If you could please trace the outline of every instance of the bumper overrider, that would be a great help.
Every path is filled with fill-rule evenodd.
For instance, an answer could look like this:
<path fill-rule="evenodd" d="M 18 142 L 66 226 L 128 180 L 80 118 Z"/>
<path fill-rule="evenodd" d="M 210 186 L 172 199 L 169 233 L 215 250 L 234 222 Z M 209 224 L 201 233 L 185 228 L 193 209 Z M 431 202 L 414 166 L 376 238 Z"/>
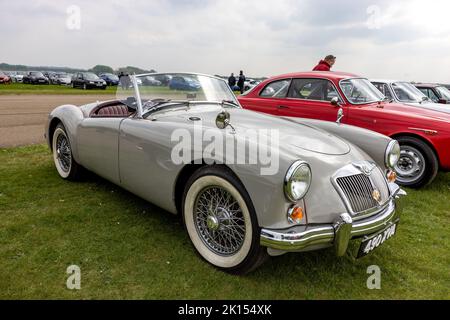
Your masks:
<path fill-rule="evenodd" d="M 306 251 L 334 245 L 336 253 L 339 257 L 346 253 L 349 242 L 352 239 L 370 235 L 382 230 L 399 221 L 400 217 L 400 211 L 396 209 L 396 199 L 407 194 L 396 185 L 391 190 L 391 195 L 387 206 L 377 214 L 364 219 L 354 220 L 349 213 L 342 213 L 332 224 L 327 224 L 300 226 L 296 226 L 288 229 L 278 230 L 262 229 L 260 243 L 263 246 L 283 252 L 296 251 Z"/>

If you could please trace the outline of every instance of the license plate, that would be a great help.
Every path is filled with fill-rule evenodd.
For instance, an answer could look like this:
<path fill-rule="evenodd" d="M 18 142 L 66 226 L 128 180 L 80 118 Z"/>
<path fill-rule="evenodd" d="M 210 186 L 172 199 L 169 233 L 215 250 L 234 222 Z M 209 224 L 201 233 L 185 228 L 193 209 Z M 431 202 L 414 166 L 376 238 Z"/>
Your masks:
<path fill-rule="evenodd" d="M 102 84 L 101 83 L 97 83 L 97 86 L 102 86 Z"/>
<path fill-rule="evenodd" d="M 357 258 L 360 258 L 367 255 L 373 251 L 381 245 L 386 241 L 395 235 L 397 229 L 397 225 L 398 221 L 385 229 L 367 239 L 364 239 L 360 246 Z"/>

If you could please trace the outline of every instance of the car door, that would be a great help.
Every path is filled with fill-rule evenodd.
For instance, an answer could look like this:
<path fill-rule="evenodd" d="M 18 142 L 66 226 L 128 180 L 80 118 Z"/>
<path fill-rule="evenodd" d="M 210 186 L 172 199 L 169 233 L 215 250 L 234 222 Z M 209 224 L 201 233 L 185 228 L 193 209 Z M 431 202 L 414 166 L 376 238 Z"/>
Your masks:
<path fill-rule="evenodd" d="M 334 106 L 331 102 L 333 98 L 337 98 L 341 105 L 344 103 L 333 83 L 327 79 L 309 78 L 297 78 L 292 80 L 287 97 L 284 102 L 278 108 L 279 115 L 286 116 L 308 118 L 330 121 L 336 121 L 339 108 L 338 104 Z M 345 108 L 343 107 L 344 113 L 344 118 L 340 121 L 345 122 Z"/>
<path fill-rule="evenodd" d="M 74 85 L 75 87 L 79 87 L 80 85 L 80 80 L 81 74 L 79 73 L 77 73 L 73 80 Z"/>
<path fill-rule="evenodd" d="M 280 80 L 276 80 L 268 84 L 255 96 L 243 96 L 245 101 L 244 106 L 247 109 L 255 111 L 267 113 L 275 115 L 279 114 L 278 109 L 285 107 L 286 97 L 291 83 L 291 79 L 282 79 Z"/>
<path fill-rule="evenodd" d="M 180 165 L 176 165 L 171 159 L 171 148 L 170 143 L 171 135 L 177 126 L 172 126 L 163 121 L 152 121 L 144 119 L 132 118 L 127 118 L 121 123 L 119 141 L 119 162 L 121 186 L 135 194 L 169 211 L 174 211 L 173 200 L 173 184 L 178 174 Z"/>
<path fill-rule="evenodd" d="M 79 157 L 83 166 L 108 180 L 117 184 L 120 184 L 118 159 L 119 137 L 119 132 L 120 124 L 125 118 L 105 117 L 96 117 L 94 118 L 88 118 L 84 119 L 78 128 L 77 135 L 77 144 Z"/>
<path fill-rule="evenodd" d="M 83 87 L 84 82 L 85 82 L 84 76 L 81 72 L 79 75 L 78 81 L 78 85 L 79 87 Z"/>

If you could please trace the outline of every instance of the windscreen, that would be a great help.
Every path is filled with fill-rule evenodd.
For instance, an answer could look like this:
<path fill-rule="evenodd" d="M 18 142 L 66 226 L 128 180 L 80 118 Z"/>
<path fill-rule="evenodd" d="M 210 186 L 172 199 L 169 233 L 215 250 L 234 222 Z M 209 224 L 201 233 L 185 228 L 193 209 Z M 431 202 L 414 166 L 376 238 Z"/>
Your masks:
<path fill-rule="evenodd" d="M 215 77 L 204 75 L 184 73 L 164 73 L 160 74 L 148 74 L 135 76 L 138 90 L 142 101 L 155 101 L 162 100 L 200 102 L 216 102 L 229 101 L 238 104 L 237 99 L 225 81 Z M 120 75 L 116 96 L 120 100 L 124 100 L 131 97 L 135 97 L 135 93 L 132 80 L 129 76 Z"/>
<path fill-rule="evenodd" d="M 340 86 L 346 97 L 349 102 L 353 104 L 363 104 L 375 102 L 383 100 L 385 97 L 371 82 L 366 79 L 347 79 L 340 82 Z"/>
<path fill-rule="evenodd" d="M 397 82 L 392 84 L 392 87 L 396 96 L 399 101 L 404 102 L 410 102 L 414 103 L 417 102 L 421 102 L 425 100 L 427 100 L 427 98 L 421 91 L 411 84 L 406 82 Z"/>

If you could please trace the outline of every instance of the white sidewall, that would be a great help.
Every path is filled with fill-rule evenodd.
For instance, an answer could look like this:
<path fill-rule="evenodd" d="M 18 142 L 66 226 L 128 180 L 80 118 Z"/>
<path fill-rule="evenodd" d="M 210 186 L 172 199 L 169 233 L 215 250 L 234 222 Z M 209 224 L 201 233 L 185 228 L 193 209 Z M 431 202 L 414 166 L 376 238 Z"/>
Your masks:
<path fill-rule="evenodd" d="M 57 155 L 56 147 L 57 137 L 60 135 L 64 135 L 66 138 L 69 144 L 70 144 L 70 142 L 64 130 L 58 127 L 53 134 L 52 145 L 54 162 L 57 170 L 59 174 L 62 178 L 66 178 L 70 175 L 71 168 L 66 172 L 61 168 Z"/>

